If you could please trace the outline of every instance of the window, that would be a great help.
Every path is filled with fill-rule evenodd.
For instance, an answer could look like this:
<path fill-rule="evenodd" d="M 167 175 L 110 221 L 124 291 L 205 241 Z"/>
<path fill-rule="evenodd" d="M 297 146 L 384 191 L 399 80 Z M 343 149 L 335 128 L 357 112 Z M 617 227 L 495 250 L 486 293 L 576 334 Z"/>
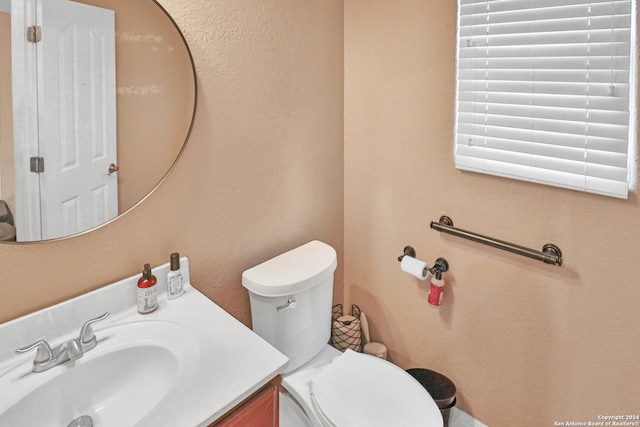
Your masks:
<path fill-rule="evenodd" d="M 634 189 L 636 176 L 635 133 L 636 112 L 635 107 L 635 0 L 458 0 L 458 50 L 455 157 L 457 168 L 618 197 L 627 198 L 629 189 Z"/>

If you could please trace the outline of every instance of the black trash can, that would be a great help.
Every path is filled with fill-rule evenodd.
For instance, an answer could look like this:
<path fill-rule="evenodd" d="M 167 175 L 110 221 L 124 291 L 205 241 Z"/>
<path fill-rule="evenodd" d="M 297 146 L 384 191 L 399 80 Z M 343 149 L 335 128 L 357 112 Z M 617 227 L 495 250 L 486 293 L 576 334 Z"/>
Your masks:
<path fill-rule="evenodd" d="M 448 427 L 448 425 L 451 409 L 455 406 L 456 400 L 456 388 L 453 382 L 445 376 L 437 372 L 428 369 L 418 368 L 413 368 L 405 370 L 423 386 L 432 397 L 440 410 L 443 418 L 443 426 Z"/>

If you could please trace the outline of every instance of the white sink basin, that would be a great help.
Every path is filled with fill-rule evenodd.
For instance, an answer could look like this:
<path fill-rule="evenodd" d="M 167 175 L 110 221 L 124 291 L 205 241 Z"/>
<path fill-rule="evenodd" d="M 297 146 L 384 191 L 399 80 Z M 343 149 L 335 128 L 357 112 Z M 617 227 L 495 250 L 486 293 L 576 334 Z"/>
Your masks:
<path fill-rule="evenodd" d="M 2 407 L 8 408 L 0 416 L 0 425 L 15 426 L 65 426 L 78 416 L 85 415 L 92 417 L 95 426 L 116 426 L 133 425 L 146 416 L 173 389 L 186 381 L 192 380 L 199 357 L 197 341 L 189 331 L 175 324 L 162 321 L 139 321 L 95 330 L 99 340 L 98 346 L 76 361 L 65 363 L 42 373 L 31 373 L 31 361 L 26 361 L 0 376 L 0 388 L 10 388 L 13 392 L 9 402 L 3 402 Z"/>
<path fill-rule="evenodd" d="M 151 314 L 139 315 L 135 309 L 135 288 L 136 276 L 13 321 L 0 325 L 0 426 L 38 426 L 65 427 L 79 416 L 90 416 L 95 427 L 146 427 L 169 426 L 192 427 L 207 426 L 273 378 L 288 359 L 187 283 L 184 296 L 170 301 L 166 300 L 162 278 L 166 276 L 167 264 L 154 270 L 161 286 L 160 308 Z M 15 349 L 44 338 L 54 347 L 78 336 L 78 331 L 83 322 L 100 315 L 106 311 L 112 313 L 108 318 L 92 325 L 99 344 L 78 359 L 66 362 L 40 373 L 31 372 L 34 352 L 16 356 Z"/>

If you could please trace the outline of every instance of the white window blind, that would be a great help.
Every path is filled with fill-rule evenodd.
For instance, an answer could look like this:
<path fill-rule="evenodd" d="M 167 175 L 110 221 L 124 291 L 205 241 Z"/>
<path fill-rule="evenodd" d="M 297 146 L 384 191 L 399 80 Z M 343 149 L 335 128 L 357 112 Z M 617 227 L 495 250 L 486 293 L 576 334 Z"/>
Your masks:
<path fill-rule="evenodd" d="M 458 0 L 458 43 L 455 160 L 457 168 L 624 198 L 635 185 L 636 171 L 635 160 L 635 56 L 632 49 L 635 45 L 635 0 Z"/>

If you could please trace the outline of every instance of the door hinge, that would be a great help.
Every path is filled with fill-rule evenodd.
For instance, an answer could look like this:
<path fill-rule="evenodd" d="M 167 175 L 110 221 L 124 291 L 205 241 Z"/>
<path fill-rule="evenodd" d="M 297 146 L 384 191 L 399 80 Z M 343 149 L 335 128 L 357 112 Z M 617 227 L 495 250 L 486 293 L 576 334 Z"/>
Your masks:
<path fill-rule="evenodd" d="M 36 173 L 40 173 L 44 172 L 44 158 L 42 157 L 31 157 L 30 160 L 30 172 Z"/>
<path fill-rule="evenodd" d="M 36 43 L 41 41 L 41 27 L 39 26 L 34 26 L 36 25 L 27 27 L 27 41 L 31 43 Z"/>

